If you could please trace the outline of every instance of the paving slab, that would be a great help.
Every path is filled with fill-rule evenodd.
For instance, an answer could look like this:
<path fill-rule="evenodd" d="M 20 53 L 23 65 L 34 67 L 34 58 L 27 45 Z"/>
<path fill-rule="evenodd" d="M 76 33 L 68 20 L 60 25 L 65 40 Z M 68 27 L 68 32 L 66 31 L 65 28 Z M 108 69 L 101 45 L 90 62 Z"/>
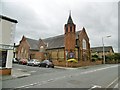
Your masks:
<path fill-rule="evenodd" d="M 32 75 L 26 71 L 21 69 L 13 68 L 11 72 L 11 75 L 8 75 L 0 76 L 0 80 L 4 81 L 2 80 L 8 80 L 17 78 L 21 78 L 26 77 L 30 75 Z"/>

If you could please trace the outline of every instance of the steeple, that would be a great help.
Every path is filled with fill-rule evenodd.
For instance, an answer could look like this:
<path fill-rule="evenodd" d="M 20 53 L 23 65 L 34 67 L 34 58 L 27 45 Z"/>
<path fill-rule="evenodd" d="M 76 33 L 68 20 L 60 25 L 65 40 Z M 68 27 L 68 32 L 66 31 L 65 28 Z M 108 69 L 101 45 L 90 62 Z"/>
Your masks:
<path fill-rule="evenodd" d="M 68 24 L 74 24 L 72 19 L 71 16 L 71 12 L 70 10 L 69 17 L 67 23 Z"/>

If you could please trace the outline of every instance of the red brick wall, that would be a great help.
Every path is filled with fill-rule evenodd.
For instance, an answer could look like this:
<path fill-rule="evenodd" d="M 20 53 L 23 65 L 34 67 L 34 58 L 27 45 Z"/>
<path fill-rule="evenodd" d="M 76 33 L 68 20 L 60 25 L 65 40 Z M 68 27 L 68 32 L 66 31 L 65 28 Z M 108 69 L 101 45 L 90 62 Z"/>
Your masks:
<path fill-rule="evenodd" d="M 37 51 L 30 51 L 30 55 L 34 55 L 34 57 L 30 59 L 37 59 L 41 61 L 42 60 L 44 60 L 44 53 Z"/>
<path fill-rule="evenodd" d="M 75 28 L 76 26 L 73 24 L 66 24 L 64 30 L 65 28 L 64 32 L 65 30 L 64 39 L 65 51 L 67 50 L 69 54 L 70 51 L 71 52 L 75 53 L 76 37 Z M 64 55 L 65 57 L 64 59 L 66 60 L 66 55 Z M 70 30 L 70 27 L 72 27 L 72 30 Z M 68 28 L 68 30 L 65 29 Z M 64 51 L 64 53 L 65 53 L 65 52 Z"/>
<path fill-rule="evenodd" d="M 29 50 L 29 46 L 24 36 L 23 36 L 22 40 L 20 42 L 18 49 L 18 53 L 17 58 L 27 58 L 28 60 L 29 56 L 29 52 L 30 54 Z"/>
<path fill-rule="evenodd" d="M 60 61 L 54 60 L 53 63 L 57 66 L 70 67 L 78 67 L 87 66 L 94 65 L 98 65 L 102 64 L 102 61 L 90 62 L 92 61 L 80 61 L 77 63 L 72 62 Z"/>
<path fill-rule="evenodd" d="M 18 49 L 18 53 L 17 58 L 24 58 L 29 59 L 31 55 L 33 56 L 32 59 L 34 59 L 43 60 L 44 58 L 44 53 L 38 51 L 30 50 L 30 48 L 28 42 L 27 42 L 25 37 L 23 36 L 22 40 L 20 42 Z M 22 49 L 23 49 L 23 50 L 22 51 Z"/>
<path fill-rule="evenodd" d="M 79 50 L 80 54 L 80 60 L 84 60 L 83 56 L 85 51 L 87 58 L 87 60 L 90 60 L 91 58 L 90 46 L 89 39 L 85 30 L 84 28 L 79 34 L 79 43 L 80 47 L 79 45 L 80 49 L 80 52 Z M 86 42 L 86 49 L 83 49 L 83 38 Z"/>

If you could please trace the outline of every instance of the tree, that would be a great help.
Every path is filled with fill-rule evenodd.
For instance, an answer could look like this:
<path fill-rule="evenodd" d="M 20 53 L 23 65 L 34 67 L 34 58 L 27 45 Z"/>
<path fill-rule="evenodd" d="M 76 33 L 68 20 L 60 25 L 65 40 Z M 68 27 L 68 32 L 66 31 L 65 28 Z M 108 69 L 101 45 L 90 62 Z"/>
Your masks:
<path fill-rule="evenodd" d="M 120 53 L 115 53 L 114 56 L 114 60 L 118 62 L 119 64 L 120 62 Z"/>
<path fill-rule="evenodd" d="M 94 54 L 96 55 L 92 55 L 92 61 L 96 61 L 98 59 L 98 55 Z"/>
<path fill-rule="evenodd" d="M 106 62 L 108 63 L 112 62 L 113 63 L 120 63 L 120 53 L 115 53 L 112 55 L 108 55 L 104 58 L 106 58 Z"/>

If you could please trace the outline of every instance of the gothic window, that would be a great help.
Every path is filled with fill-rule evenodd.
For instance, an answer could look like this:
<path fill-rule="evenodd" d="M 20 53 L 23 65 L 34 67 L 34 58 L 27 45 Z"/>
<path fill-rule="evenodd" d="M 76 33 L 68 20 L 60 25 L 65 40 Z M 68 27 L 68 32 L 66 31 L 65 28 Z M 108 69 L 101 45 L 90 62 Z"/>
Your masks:
<path fill-rule="evenodd" d="M 86 41 L 87 40 L 83 39 L 83 49 L 86 49 Z"/>
<path fill-rule="evenodd" d="M 40 52 L 44 52 L 44 47 L 42 45 L 40 48 Z"/>
<path fill-rule="evenodd" d="M 68 27 L 66 27 L 66 32 L 68 32 Z"/>
<path fill-rule="evenodd" d="M 75 24 L 74 27 L 73 26 L 74 29 L 74 33 L 75 31 Z"/>
<path fill-rule="evenodd" d="M 21 51 L 23 54 L 23 48 L 22 46 Z"/>

